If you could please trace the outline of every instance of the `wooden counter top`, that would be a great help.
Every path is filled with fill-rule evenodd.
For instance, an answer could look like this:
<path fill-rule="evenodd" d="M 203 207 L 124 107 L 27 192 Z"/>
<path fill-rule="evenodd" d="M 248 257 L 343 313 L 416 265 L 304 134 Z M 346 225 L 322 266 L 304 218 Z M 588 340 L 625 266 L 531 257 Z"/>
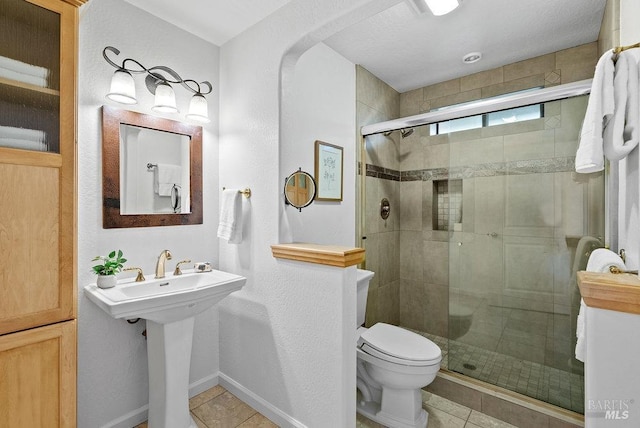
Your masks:
<path fill-rule="evenodd" d="M 292 243 L 288 244 L 276 244 L 271 246 L 273 256 L 277 258 L 293 260 L 311 263 L 327 265 L 339 267 L 346 267 L 359 264 L 364 260 L 365 251 L 363 248 L 313 244 L 305 243 Z"/>
<path fill-rule="evenodd" d="M 577 273 L 577 279 L 580 292 L 587 306 L 591 307 L 636 314 L 640 314 L 640 280 L 636 274 L 622 274 L 600 273 L 581 271 Z"/>

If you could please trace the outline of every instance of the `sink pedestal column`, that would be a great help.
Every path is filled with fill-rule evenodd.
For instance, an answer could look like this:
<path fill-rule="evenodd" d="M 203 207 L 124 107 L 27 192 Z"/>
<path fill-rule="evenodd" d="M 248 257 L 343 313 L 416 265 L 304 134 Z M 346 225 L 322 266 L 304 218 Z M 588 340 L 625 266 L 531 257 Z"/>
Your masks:
<path fill-rule="evenodd" d="M 194 316 L 183 320 L 162 324 L 146 320 L 149 382 L 149 407 L 148 424 L 149 428 L 198 428 L 190 415 L 188 397 L 189 376 L 194 322 Z"/>

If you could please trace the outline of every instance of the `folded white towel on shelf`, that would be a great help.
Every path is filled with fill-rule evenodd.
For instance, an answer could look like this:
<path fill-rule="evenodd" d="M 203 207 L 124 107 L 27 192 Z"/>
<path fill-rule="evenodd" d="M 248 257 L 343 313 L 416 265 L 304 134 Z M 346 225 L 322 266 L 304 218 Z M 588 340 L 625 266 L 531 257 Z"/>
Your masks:
<path fill-rule="evenodd" d="M 620 257 L 612 251 L 602 248 L 598 248 L 592 252 L 587 263 L 586 271 L 604 273 L 609 272 L 610 267 L 614 266 L 622 270 L 626 270 L 626 266 Z M 577 318 L 576 331 L 576 336 L 577 340 L 575 350 L 575 356 L 577 360 L 584 362 L 586 349 L 586 325 L 585 320 L 586 306 L 583 299 L 581 299 L 580 308 Z"/>
<path fill-rule="evenodd" d="M 221 207 L 219 225 L 217 232 L 218 237 L 226 240 L 232 244 L 239 244 L 242 240 L 242 204 L 241 195 L 238 189 L 226 189 L 222 191 L 221 203 Z"/>
<path fill-rule="evenodd" d="M 638 127 L 640 119 L 639 114 L 640 110 L 639 99 L 638 65 L 630 51 L 623 51 L 619 55 L 615 64 L 614 81 L 614 114 L 605 127 L 604 132 L 604 154 L 607 159 L 616 161 L 625 157 L 638 145 L 639 139 Z"/>
<path fill-rule="evenodd" d="M 0 138 L 7 138 L 23 140 L 38 142 L 44 142 L 46 139 L 46 134 L 43 130 L 38 130 L 15 127 L 5 126 L 0 126 Z"/>
<path fill-rule="evenodd" d="M 43 79 L 47 79 L 49 75 L 49 71 L 47 68 L 26 63 L 21 61 L 6 57 L 0 55 L 0 68 L 20 73 L 24 75 L 34 76 Z"/>
<path fill-rule="evenodd" d="M 48 149 L 46 143 L 42 142 L 15 138 L 0 137 L 0 147 L 16 148 L 19 149 L 37 151 L 47 151 Z"/>
<path fill-rule="evenodd" d="M 182 177 L 182 168 L 177 165 L 165 164 L 159 163 L 155 169 L 154 178 L 154 191 L 160 196 L 171 196 L 171 190 L 174 184 L 181 185 Z"/>
<path fill-rule="evenodd" d="M 47 87 L 47 79 L 37 76 L 26 74 L 16 71 L 0 67 L 0 77 L 17 81 L 41 87 Z"/>
<path fill-rule="evenodd" d="M 603 130 L 614 111 L 614 95 L 613 86 L 614 74 L 613 51 L 609 50 L 603 54 L 596 65 L 591 92 L 580 135 L 580 139 L 575 161 L 575 168 L 577 173 L 589 173 L 604 170 Z"/>

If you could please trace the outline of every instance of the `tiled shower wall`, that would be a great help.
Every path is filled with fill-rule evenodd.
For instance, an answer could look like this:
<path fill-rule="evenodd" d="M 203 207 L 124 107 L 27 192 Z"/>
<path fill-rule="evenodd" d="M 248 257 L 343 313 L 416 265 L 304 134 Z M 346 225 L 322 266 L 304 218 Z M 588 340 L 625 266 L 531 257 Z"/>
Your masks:
<path fill-rule="evenodd" d="M 377 135 L 366 138 L 366 180 L 365 247 L 367 251 L 367 268 L 376 272 L 369 294 L 367 325 L 380 320 L 448 337 L 449 287 L 460 288 L 465 275 L 449 278 L 449 231 L 433 231 L 433 180 L 450 178 L 449 168 L 456 170 L 463 182 L 463 230 L 460 235 L 475 233 L 477 249 L 487 252 L 483 245 L 496 246 L 498 269 L 476 266 L 475 274 L 497 275 L 496 282 L 501 283 L 504 270 L 502 243 L 486 234 L 486 243 L 481 243 L 479 231 L 493 232 L 492 221 L 506 209 L 498 194 L 504 194 L 504 175 L 481 177 L 483 168 L 528 168 L 552 168 L 552 174 L 543 174 L 544 188 L 589 198 L 589 183 L 571 172 L 581 119 L 574 117 L 584 114 L 584 98 L 546 104 L 545 118 L 541 119 L 444 135 L 430 136 L 428 127 L 420 128 L 403 140 L 397 131 L 388 136 Z M 592 77 L 597 57 L 597 42 L 584 45 L 399 94 L 359 66 L 357 73 L 358 125 L 362 125 L 426 112 L 432 109 L 530 88 L 556 85 Z M 566 225 L 578 236 L 600 228 L 599 219 L 580 218 L 580 226 Z M 384 196 L 391 202 L 391 216 L 385 221 L 379 217 L 379 203 Z M 551 213 L 563 213 L 565 217 L 573 214 L 567 204 L 583 202 L 569 198 L 563 205 L 549 208 Z M 516 178 L 508 184 L 514 192 L 529 184 L 526 178 Z M 513 207 L 512 211 L 524 210 L 533 203 L 525 201 L 523 205 Z M 459 259 L 460 265 L 473 264 L 473 258 Z M 567 299 L 558 301 L 558 305 L 568 305 Z M 452 257 L 460 257 L 460 253 L 453 251 Z M 467 169 L 467 175 L 459 169 Z M 595 201 L 599 195 L 591 195 Z"/>
<path fill-rule="evenodd" d="M 367 236 L 362 244 L 366 250 L 366 268 L 376 273 L 370 284 L 367 306 L 367 326 L 380 321 L 398 325 L 400 321 L 399 303 L 400 295 L 400 174 L 399 170 L 400 162 L 398 147 L 399 132 L 395 132 L 388 136 L 378 135 L 367 138 L 365 163 L 367 169 L 366 184 L 366 201 L 363 236 Z M 359 127 L 368 124 L 398 118 L 400 113 L 400 94 L 363 68 L 358 66 L 356 70 L 357 92 L 357 123 Z M 389 200 L 391 209 L 389 217 L 384 221 L 380 215 L 380 203 L 383 197 Z"/>

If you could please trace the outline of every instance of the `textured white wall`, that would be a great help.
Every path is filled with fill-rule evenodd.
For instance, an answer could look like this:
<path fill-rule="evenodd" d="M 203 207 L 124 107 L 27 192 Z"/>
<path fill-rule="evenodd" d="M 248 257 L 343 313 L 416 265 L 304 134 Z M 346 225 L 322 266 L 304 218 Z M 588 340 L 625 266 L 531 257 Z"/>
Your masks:
<path fill-rule="evenodd" d="M 281 154 L 280 167 L 282 187 L 287 176 L 300 168 L 314 176 L 314 163 L 315 141 L 318 140 L 343 147 L 343 202 L 316 201 L 301 211 L 289 206 L 284 207 L 283 223 L 280 228 L 281 240 L 285 242 L 311 242 L 326 244 L 353 246 L 355 241 L 356 138 L 355 107 L 355 66 L 324 44 L 318 44 L 303 54 L 296 65 L 291 99 L 293 116 L 290 120 L 283 120 L 281 132 L 284 137 L 280 146 Z"/>
<path fill-rule="evenodd" d="M 122 249 L 129 261 L 126 265 L 142 267 L 147 275 L 152 275 L 158 254 L 166 247 L 172 251 L 175 261 L 187 258 L 218 263 L 218 245 L 216 235 L 218 216 L 218 156 L 219 48 L 148 14 L 121 0 L 94 0 L 81 7 L 79 65 L 78 134 L 78 273 L 79 332 L 78 351 L 78 427 L 110 426 L 120 420 L 120 426 L 131 427 L 136 419 L 144 418 L 144 407 L 148 403 L 147 382 L 146 343 L 142 333 L 144 322 L 129 326 L 124 320 L 113 320 L 83 296 L 82 288 L 96 279 L 90 272 L 91 257 L 116 248 Z M 102 49 L 109 44 L 120 49 L 122 58 L 133 57 L 146 66 L 163 65 L 171 67 L 184 77 L 211 81 L 215 90 L 208 98 L 212 123 L 203 127 L 203 161 L 204 221 L 202 225 L 153 228 L 103 229 L 101 205 L 101 111 L 114 69 L 102 59 Z M 218 371 L 218 342 L 217 311 L 213 309 L 198 316 L 196 320 L 190 382 L 215 385 Z M 146 91 L 141 77 L 135 77 L 139 102 L 130 109 L 149 114 L 154 97 Z M 178 87 L 175 91 L 179 110 L 187 112 L 190 97 L 185 89 Z M 179 115 L 167 115 L 168 119 L 183 120 Z"/>
<path fill-rule="evenodd" d="M 221 185 L 229 187 L 251 186 L 253 192 L 242 244 L 234 247 L 221 242 L 220 253 L 221 268 L 248 277 L 247 286 L 220 304 L 220 372 L 290 418 L 308 426 L 346 427 L 355 425 L 355 268 L 343 270 L 301 263 L 276 261 L 271 254 L 270 245 L 279 242 L 288 231 L 284 229 L 283 178 L 295 168 L 310 160 L 300 158 L 302 150 L 290 148 L 303 142 L 293 140 L 295 134 L 287 126 L 298 117 L 295 109 L 312 112 L 316 106 L 296 99 L 295 82 L 297 61 L 305 51 L 344 27 L 379 12 L 401 0 L 335 0 L 329 1 L 295 0 L 221 47 L 220 179 Z M 322 218 L 300 224 L 299 231 L 306 227 L 305 240 L 321 242 L 337 228 L 345 235 L 345 242 L 353 242 L 355 197 L 340 204 L 324 206 Z M 318 69 L 314 78 L 319 82 L 342 82 L 338 74 L 322 77 Z M 342 124 L 328 122 L 321 125 L 334 129 L 342 129 Z M 340 95 L 351 98 L 355 106 L 355 93 Z M 352 122 L 353 118 L 338 119 Z M 346 182 L 355 182 L 352 176 Z"/>

